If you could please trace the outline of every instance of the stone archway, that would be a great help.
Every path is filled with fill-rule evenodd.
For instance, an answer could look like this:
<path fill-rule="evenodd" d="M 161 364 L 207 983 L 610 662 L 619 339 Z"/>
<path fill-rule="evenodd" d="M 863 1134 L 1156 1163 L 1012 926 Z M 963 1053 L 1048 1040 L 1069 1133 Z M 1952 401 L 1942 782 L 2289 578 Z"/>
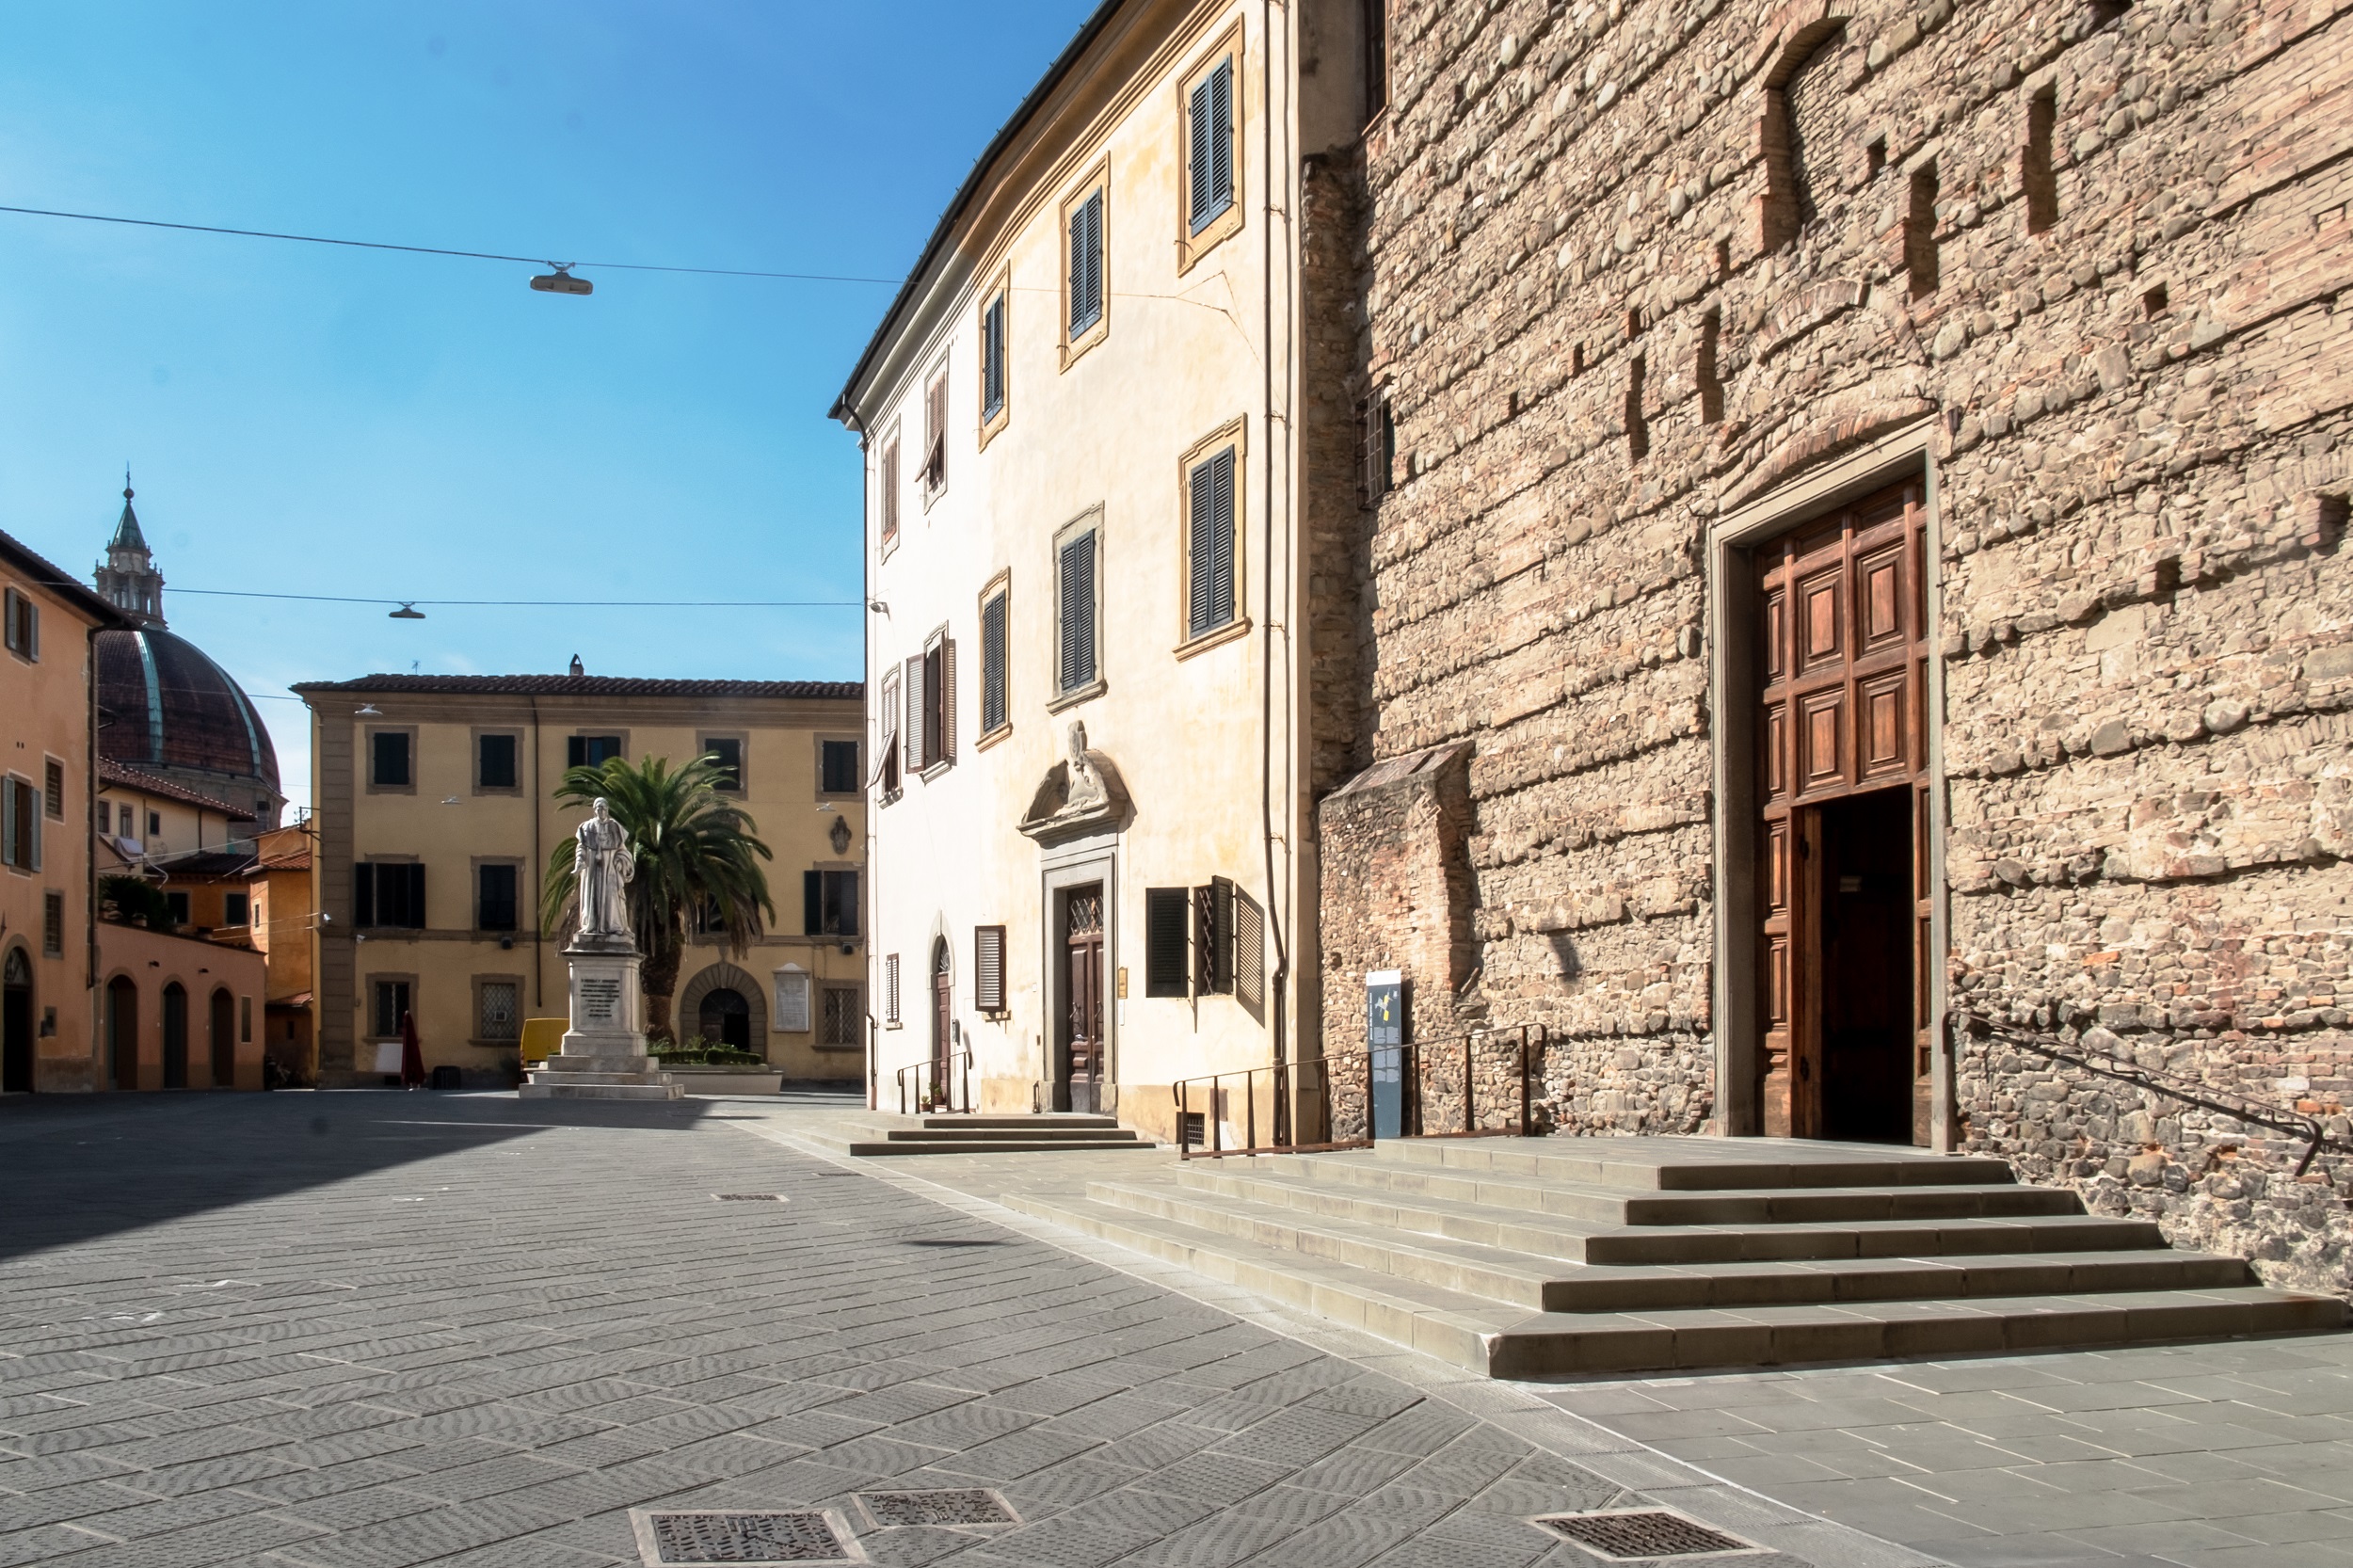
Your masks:
<path fill-rule="evenodd" d="M 680 992 L 674 1013 L 676 1027 L 688 1033 L 696 1032 L 705 1000 L 717 990 L 730 990 L 738 993 L 748 1006 L 749 1050 L 765 1057 L 769 1026 L 766 992 L 760 981 L 733 964 L 722 961 L 713 963 L 696 974 Z"/>

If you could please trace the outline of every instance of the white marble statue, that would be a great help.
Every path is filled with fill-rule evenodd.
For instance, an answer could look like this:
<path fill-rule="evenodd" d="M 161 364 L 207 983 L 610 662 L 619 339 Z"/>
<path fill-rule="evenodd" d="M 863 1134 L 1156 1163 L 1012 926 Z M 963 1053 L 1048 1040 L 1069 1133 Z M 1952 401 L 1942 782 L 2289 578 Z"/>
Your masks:
<path fill-rule="evenodd" d="M 1100 807 L 1106 799 L 1104 782 L 1087 756 L 1087 734 L 1082 722 L 1073 722 L 1068 728 L 1067 789 L 1063 809 L 1065 814 Z"/>
<path fill-rule="evenodd" d="M 634 875 L 635 863 L 628 849 L 626 832 L 611 816 L 605 799 L 595 800 L 591 816 L 577 827 L 575 869 L 578 890 L 580 936 L 633 938 L 627 903 L 627 885 Z"/>

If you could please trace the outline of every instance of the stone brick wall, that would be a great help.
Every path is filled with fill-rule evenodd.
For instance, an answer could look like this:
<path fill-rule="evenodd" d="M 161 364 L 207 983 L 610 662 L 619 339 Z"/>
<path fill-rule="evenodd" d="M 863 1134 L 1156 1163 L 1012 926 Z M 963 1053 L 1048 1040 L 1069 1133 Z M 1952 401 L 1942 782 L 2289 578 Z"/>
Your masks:
<path fill-rule="evenodd" d="M 1687 1130 L 1713 1115 L 1711 974 L 1717 902 L 1704 538 L 1710 520 L 1876 436 L 1931 419 L 1954 1001 L 2158 1055 L 2176 1068 L 2335 1112 L 2348 1072 L 2348 726 L 2353 726 L 2353 582 L 2340 549 L 2353 420 L 2353 14 L 2327 0 L 1772 4 L 1722 0 L 1393 0 L 1391 109 L 1367 141 L 1363 362 L 1392 397 L 1400 456 L 1369 539 L 1371 757 L 1469 741 L 1467 862 L 1482 1002 L 1495 1021 L 1548 1025 L 1557 1124 L 1570 1130 Z M 1953 1083 L 1960 1137 L 2109 1208 L 2154 1212 L 2180 1240 L 2228 1241 L 2285 1283 L 2353 1280 L 2337 1158 L 2291 1182 L 2280 1152 L 2229 1126 L 2121 1102 L 1999 1053 L 1963 1052 Z M 1326 925 L 1378 946 L 1380 913 L 1327 881 Z"/>

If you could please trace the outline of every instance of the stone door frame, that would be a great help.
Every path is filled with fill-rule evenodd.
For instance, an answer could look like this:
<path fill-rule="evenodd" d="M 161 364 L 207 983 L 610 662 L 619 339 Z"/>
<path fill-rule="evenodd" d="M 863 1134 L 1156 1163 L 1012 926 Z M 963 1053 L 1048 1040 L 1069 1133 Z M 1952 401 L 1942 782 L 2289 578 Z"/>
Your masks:
<path fill-rule="evenodd" d="M 1103 900 L 1103 970 L 1104 999 L 1101 1049 L 1102 1112 L 1114 1113 L 1118 1104 L 1120 1009 L 1116 996 L 1115 977 L 1120 961 L 1119 896 L 1116 833 L 1102 833 L 1047 846 L 1041 852 L 1041 895 L 1038 911 L 1041 996 L 1044 1005 L 1040 1041 L 1041 1102 L 1050 1110 L 1063 1071 L 1056 1042 L 1067 1006 L 1067 967 L 1062 895 L 1070 889 L 1100 882 Z"/>
<path fill-rule="evenodd" d="M 1943 1154 L 1954 1148 L 1952 1062 L 1944 1022 L 1948 998 L 1944 955 L 1949 952 L 1949 888 L 1945 874 L 1948 811 L 1943 764 L 1944 678 L 1935 632 L 1942 624 L 1940 484 L 1936 452 L 1943 421 L 1932 413 L 1800 474 L 1723 513 L 1708 529 L 1705 568 L 1710 712 L 1718 735 L 1711 755 L 1716 883 L 1712 994 L 1717 1112 L 1712 1129 L 1723 1135 L 1754 1135 L 1761 1126 L 1756 1057 L 1761 1046 L 1755 924 L 1758 809 L 1756 768 L 1754 578 L 1750 549 L 1875 490 L 1916 475 L 1924 486 L 1928 664 L 1927 726 L 1931 914 L 1929 1010 L 1932 1024 L 1930 1148 Z"/>

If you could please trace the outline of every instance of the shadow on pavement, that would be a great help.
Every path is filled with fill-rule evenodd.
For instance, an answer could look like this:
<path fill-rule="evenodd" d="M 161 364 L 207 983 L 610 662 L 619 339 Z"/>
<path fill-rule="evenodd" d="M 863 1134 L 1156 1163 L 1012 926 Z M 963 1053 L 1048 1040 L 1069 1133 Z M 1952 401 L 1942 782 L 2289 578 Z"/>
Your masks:
<path fill-rule="evenodd" d="M 200 1092 L 75 1096 L 30 1096 L 0 1099 L 0 1259 L 330 1184 L 450 1153 L 575 1127 L 687 1131 L 716 1103 L 691 1099 L 667 1102 L 522 1101 L 510 1095 L 361 1091 L 335 1093 L 219 1094 Z"/>

